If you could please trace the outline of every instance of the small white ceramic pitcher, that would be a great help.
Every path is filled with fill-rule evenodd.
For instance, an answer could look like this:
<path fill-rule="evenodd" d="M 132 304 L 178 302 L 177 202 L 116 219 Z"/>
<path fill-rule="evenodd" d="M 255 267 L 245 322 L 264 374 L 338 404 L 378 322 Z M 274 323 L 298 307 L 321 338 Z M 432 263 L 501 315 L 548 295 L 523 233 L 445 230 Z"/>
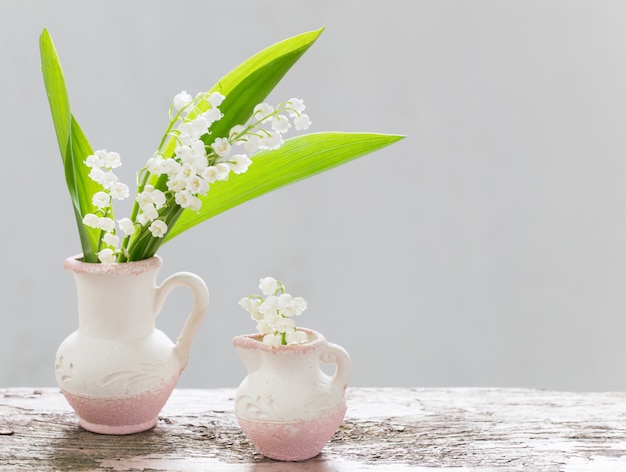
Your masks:
<path fill-rule="evenodd" d="M 235 401 L 235 413 L 241 428 L 254 444 L 259 452 L 267 457 L 285 461 L 305 460 L 318 454 L 342 423 L 346 410 L 345 392 L 350 374 L 350 357 L 344 349 L 336 344 L 328 343 L 320 333 L 311 330 L 298 328 L 308 334 L 308 342 L 303 344 L 272 347 L 261 342 L 262 335 L 248 335 L 235 337 L 233 343 L 248 371 L 248 375 L 239 386 Z M 320 364 L 336 364 L 335 372 L 331 377 L 321 370 Z"/>
<path fill-rule="evenodd" d="M 169 397 L 188 361 L 192 341 L 208 308 L 209 293 L 203 280 L 192 273 L 178 273 L 166 278 L 160 286 L 156 286 L 156 278 L 163 261 L 158 256 L 142 261 L 113 264 L 83 263 L 78 256 L 65 260 L 64 267 L 74 275 L 78 298 L 78 330 L 68 336 L 58 348 L 55 367 L 56 379 L 63 393 L 79 417 L 79 424 L 89 431 L 106 434 L 128 434 L 150 429 L 156 424 L 159 413 Z M 171 290 L 178 286 L 188 286 L 193 293 L 194 303 L 176 345 L 161 331 L 155 328 L 155 320 Z"/>

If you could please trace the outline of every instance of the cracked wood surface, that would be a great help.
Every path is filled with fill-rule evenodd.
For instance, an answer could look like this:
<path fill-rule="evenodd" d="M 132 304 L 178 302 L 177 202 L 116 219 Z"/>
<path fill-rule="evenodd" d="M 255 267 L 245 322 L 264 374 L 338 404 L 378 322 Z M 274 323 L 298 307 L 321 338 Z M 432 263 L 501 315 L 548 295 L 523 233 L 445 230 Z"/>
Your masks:
<path fill-rule="evenodd" d="M 127 436 L 106 436 L 88 432 L 79 427 L 75 416 L 58 389 L 0 388 L 0 470 L 143 471 L 244 471 L 248 472 L 283 471 L 403 471 L 408 470 L 577 472 L 582 471 L 626 471 L 626 393 L 575 393 L 514 389 L 450 389 L 358 388 L 348 389 L 348 411 L 344 423 L 319 456 L 305 462 L 281 463 L 261 457 L 240 430 L 233 413 L 234 389 L 176 389 L 161 414 L 157 426 L 149 431 Z"/>

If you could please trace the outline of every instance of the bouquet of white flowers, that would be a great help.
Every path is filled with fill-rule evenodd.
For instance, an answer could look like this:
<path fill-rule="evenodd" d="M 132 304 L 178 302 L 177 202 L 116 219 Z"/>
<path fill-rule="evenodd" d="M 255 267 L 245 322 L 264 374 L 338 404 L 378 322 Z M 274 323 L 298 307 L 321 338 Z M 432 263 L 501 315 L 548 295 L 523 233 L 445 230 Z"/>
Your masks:
<path fill-rule="evenodd" d="M 133 209 L 130 216 L 115 220 L 112 201 L 130 197 L 130 187 L 119 180 L 113 170 L 122 164 L 119 153 L 103 150 L 93 150 L 71 111 L 63 73 L 54 45 L 48 32 L 44 30 L 40 38 L 43 75 L 65 171 L 66 182 L 72 201 L 78 227 L 84 261 L 108 263 L 135 261 L 149 258 L 155 255 L 160 245 L 193 226 L 232 207 L 280 187 L 326 170 L 395 142 L 403 136 L 368 133 L 314 133 L 283 139 L 283 134 L 292 128 L 298 131 L 308 130 L 311 122 L 302 99 L 292 98 L 273 106 L 263 101 L 290 68 L 321 34 L 322 30 L 302 34 L 273 45 L 250 58 L 221 79 L 208 91 L 192 96 L 184 91 L 175 96 L 169 111 L 169 123 L 156 150 L 138 173 Z"/>

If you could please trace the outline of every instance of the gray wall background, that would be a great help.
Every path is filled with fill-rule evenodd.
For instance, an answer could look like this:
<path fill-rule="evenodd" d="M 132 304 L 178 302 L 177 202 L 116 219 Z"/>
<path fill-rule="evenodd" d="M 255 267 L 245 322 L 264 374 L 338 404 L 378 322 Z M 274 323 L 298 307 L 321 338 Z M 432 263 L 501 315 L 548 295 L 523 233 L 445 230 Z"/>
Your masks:
<path fill-rule="evenodd" d="M 62 268 L 63 259 L 80 251 L 39 67 L 38 36 L 44 26 L 52 33 L 64 67 L 73 110 L 94 147 L 120 151 L 127 183 L 152 153 L 165 127 L 170 99 L 183 88 L 194 94 L 207 89 L 222 75 L 258 50 L 290 36 L 326 25 L 326 31 L 272 95 L 274 101 L 297 95 L 305 100 L 314 123 L 313 130 L 373 131 L 406 134 L 405 141 L 338 169 L 255 200 L 219 216 L 166 245 L 160 253 L 165 262 L 160 279 L 178 270 L 191 270 L 205 279 L 212 293 L 210 312 L 195 342 L 190 365 L 178 384 L 183 387 L 236 386 L 246 373 L 231 345 L 231 337 L 255 330 L 252 322 L 236 301 L 254 290 L 260 276 L 272 275 L 285 281 L 291 293 L 305 297 L 310 305 L 299 324 L 319 330 L 352 353 L 354 386 L 515 386 L 573 390 L 626 390 L 626 29 L 626 7 L 623 1 L 520 0 L 258 1 L 104 2 L 4 0 L 0 5 L 0 67 L 2 159 L 0 257 L 0 386 L 52 386 L 55 348 L 77 326 L 74 282 Z M 156 323 L 174 339 L 191 304 L 183 289 L 172 296 Z"/>

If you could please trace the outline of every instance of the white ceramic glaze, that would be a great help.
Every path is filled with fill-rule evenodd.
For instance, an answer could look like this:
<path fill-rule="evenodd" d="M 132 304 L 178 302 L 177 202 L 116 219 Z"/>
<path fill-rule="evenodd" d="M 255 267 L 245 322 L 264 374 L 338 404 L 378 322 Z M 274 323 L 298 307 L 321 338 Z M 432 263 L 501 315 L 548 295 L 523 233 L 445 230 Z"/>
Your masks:
<path fill-rule="evenodd" d="M 350 356 L 341 346 L 327 342 L 321 334 L 311 330 L 301 329 L 307 333 L 309 340 L 305 344 L 274 347 L 263 344 L 258 334 L 234 337 L 233 344 L 249 372 L 238 388 L 235 400 L 235 413 L 244 433 L 252 440 L 259 452 L 270 458 L 289 461 L 304 460 L 317 455 L 336 431 L 343 420 L 346 410 L 345 393 L 350 373 Z M 336 364 L 334 375 L 328 375 L 321 370 L 321 364 Z"/>
<path fill-rule="evenodd" d="M 82 426 L 91 431 L 108 434 L 127 434 L 145 430 L 155 426 L 159 412 L 169 397 L 188 361 L 192 342 L 208 307 L 208 290 L 202 279 L 192 273 L 177 273 L 165 279 L 158 287 L 155 280 L 163 261 L 157 256 L 143 261 L 115 264 L 96 264 L 84 263 L 77 257 L 66 259 L 64 267 L 74 275 L 78 300 L 78 329 L 67 337 L 58 348 L 55 366 L 56 379 L 64 394 L 78 415 Z M 176 345 L 161 331 L 155 328 L 155 320 L 168 294 L 177 286 L 188 286 L 193 293 L 194 303 Z"/>

